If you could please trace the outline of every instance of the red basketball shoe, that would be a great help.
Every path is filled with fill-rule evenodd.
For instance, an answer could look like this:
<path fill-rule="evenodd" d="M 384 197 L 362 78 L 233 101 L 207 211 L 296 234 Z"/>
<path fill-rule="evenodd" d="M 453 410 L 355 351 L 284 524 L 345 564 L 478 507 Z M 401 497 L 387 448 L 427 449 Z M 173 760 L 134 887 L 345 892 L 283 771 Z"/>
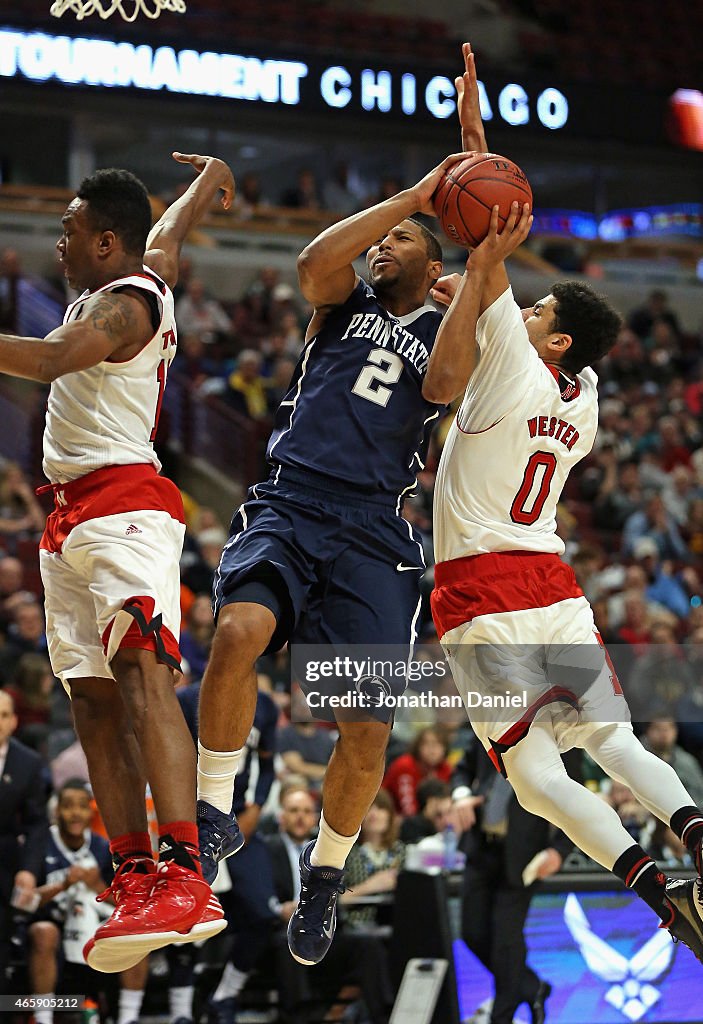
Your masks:
<path fill-rule="evenodd" d="M 107 972 L 123 970 L 135 964 L 150 952 L 171 943 L 184 943 L 208 939 L 227 927 L 221 905 L 204 879 L 195 872 L 170 861 L 159 864 L 155 873 L 151 877 L 151 888 L 147 896 L 130 917 L 122 922 L 120 927 L 98 937 L 87 944 L 83 954 L 90 967 Z M 96 954 L 99 945 L 102 952 Z"/>
<path fill-rule="evenodd" d="M 107 973 L 119 972 L 135 965 L 142 957 L 141 953 L 136 953 L 126 946 L 114 948 L 114 938 L 127 935 L 131 932 L 133 919 L 150 897 L 156 881 L 156 864 L 144 859 L 125 861 L 117 870 L 110 886 L 96 898 L 99 902 L 109 898 L 115 903 L 115 909 L 109 919 L 100 925 L 92 939 L 84 946 L 83 957 L 92 969 Z"/>

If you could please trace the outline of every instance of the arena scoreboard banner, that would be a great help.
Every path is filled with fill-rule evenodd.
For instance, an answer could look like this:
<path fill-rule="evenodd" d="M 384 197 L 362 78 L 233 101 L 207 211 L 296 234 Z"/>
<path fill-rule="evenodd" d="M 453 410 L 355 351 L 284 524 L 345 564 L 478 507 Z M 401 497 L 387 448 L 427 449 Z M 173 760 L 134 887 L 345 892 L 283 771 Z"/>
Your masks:
<path fill-rule="evenodd" d="M 274 54 L 217 52 L 85 36 L 58 35 L 0 27 L 0 77 L 35 83 L 51 83 L 74 87 L 138 90 L 216 99 L 335 116 L 352 120 L 400 121 L 439 125 L 456 114 L 456 94 L 452 77 L 455 67 L 437 71 L 408 59 L 405 65 L 374 60 L 367 65 L 341 56 L 327 61 L 320 56 L 299 58 Z M 666 143 L 667 97 L 630 89 L 618 89 L 521 77 L 487 77 L 479 82 L 482 117 L 494 128 L 537 131 L 544 134 L 608 138 L 641 143 Z"/>

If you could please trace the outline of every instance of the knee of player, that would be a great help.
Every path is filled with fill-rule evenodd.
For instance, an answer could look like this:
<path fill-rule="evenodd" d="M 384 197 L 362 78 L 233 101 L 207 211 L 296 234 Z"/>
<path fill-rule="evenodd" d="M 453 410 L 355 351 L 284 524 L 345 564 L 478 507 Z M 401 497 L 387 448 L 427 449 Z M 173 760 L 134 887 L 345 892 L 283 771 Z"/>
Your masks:
<path fill-rule="evenodd" d="M 550 802 L 546 788 L 542 786 L 537 778 L 528 776 L 518 772 L 512 771 L 509 775 L 509 780 L 512 785 L 518 801 L 525 810 L 537 814 L 544 813 L 545 805 Z"/>
<path fill-rule="evenodd" d="M 262 606 L 253 604 L 233 603 L 224 607 L 219 614 L 212 652 L 213 660 L 219 656 L 229 659 L 235 658 L 240 665 L 243 661 L 250 661 L 252 665 L 268 647 L 277 625 L 276 619 L 270 610 Z"/>
<path fill-rule="evenodd" d="M 384 762 L 386 749 L 390 732 L 390 727 L 378 722 L 338 722 L 340 733 L 340 737 L 337 744 L 337 756 L 347 759 L 354 764 L 354 771 L 375 771 L 380 763 Z"/>
<path fill-rule="evenodd" d="M 71 703 L 74 717 L 78 730 L 83 726 L 89 726 L 94 729 L 103 721 L 114 722 L 121 712 L 121 698 L 114 681 L 106 679 L 70 680 Z"/>
<path fill-rule="evenodd" d="M 32 949 L 36 953 L 49 955 L 56 952 L 59 942 L 59 931 L 56 925 L 51 922 L 46 921 L 42 922 L 36 922 L 30 926 L 29 935 Z"/>

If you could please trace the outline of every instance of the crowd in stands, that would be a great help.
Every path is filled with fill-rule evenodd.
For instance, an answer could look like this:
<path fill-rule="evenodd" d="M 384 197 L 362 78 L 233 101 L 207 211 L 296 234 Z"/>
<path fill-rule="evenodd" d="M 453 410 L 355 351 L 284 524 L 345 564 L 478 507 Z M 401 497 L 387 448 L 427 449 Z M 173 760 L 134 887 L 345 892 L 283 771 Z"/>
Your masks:
<path fill-rule="evenodd" d="M 697 803 L 703 798 L 703 338 L 685 333 L 665 294 L 656 292 L 627 313 L 616 347 L 600 365 L 601 421 L 594 452 L 573 472 L 558 512 L 559 531 L 580 584 L 589 598 L 646 745 L 673 765 Z M 365 992 L 365 1020 L 384 1022 L 393 996 L 384 941 L 390 919 L 390 902 L 409 844 L 433 840 L 452 824 L 452 775 L 471 737 L 461 712 L 443 722 L 403 721 L 391 741 L 385 779 L 349 861 L 349 893 L 342 900 L 344 922 L 336 953 L 315 971 L 315 986 L 287 954 L 284 929 L 297 897 L 296 852 L 317 826 L 321 782 L 334 745 L 334 732 L 298 713 L 303 699 L 292 683 L 285 651 L 260 662 L 260 686 L 273 730 L 271 772 L 255 784 L 263 807 L 253 817 L 251 849 L 272 874 L 273 910 L 254 892 L 243 910 L 234 875 L 229 882 L 232 925 L 227 942 L 160 955 L 113 984 L 100 979 L 72 981 L 94 994 L 102 1012 L 108 998 L 118 1024 L 137 1021 L 145 985 L 170 989 L 169 1020 L 183 1024 L 199 1015 L 209 994 L 212 1024 L 231 1024 L 254 966 L 251 942 L 244 951 L 235 919 L 247 920 L 248 936 L 260 935 L 259 964 L 275 964 L 281 1021 L 313 1021 L 312 1002 L 341 1019 L 346 1004 Z M 45 514 L 20 466 L 7 462 L 0 470 L 0 722 L 0 762 L 10 733 L 31 755 L 39 788 L 52 820 L 51 842 L 63 859 L 62 868 L 33 872 L 16 900 L 9 970 L 26 985 L 52 992 L 80 967 L 77 910 L 110 882 L 100 821 L 91 802 L 85 758 L 74 735 L 68 701 L 49 666 L 35 552 Z M 204 400 L 225 402 L 243 418 L 269 423 L 301 353 L 308 309 L 275 270 L 264 267 L 239 302 L 217 302 L 184 260 L 177 298 L 181 350 L 174 368 Z M 188 529 L 182 563 L 183 677 L 177 682 L 185 714 L 194 728 L 198 691 L 214 630 L 208 595 L 227 531 L 213 511 L 185 494 Z M 634 836 L 656 856 L 690 867 L 685 849 L 619 784 L 606 782 L 595 764 L 584 760 L 584 781 L 611 803 Z M 446 417 L 435 433 L 416 496 L 407 500 L 404 513 L 422 536 L 429 567 L 424 582 L 426 600 L 432 587 L 432 495 L 434 475 L 449 421 Z M 431 657 L 441 658 L 425 599 L 420 640 Z M 0 280 L 0 312 L 9 272 L 20 272 L 10 255 Z M 59 943 L 69 970 L 61 982 L 55 968 Z M 364 904 L 364 897 L 381 894 L 389 900 Z M 36 1015 L 36 1024 L 51 1024 L 51 1017 Z"/>

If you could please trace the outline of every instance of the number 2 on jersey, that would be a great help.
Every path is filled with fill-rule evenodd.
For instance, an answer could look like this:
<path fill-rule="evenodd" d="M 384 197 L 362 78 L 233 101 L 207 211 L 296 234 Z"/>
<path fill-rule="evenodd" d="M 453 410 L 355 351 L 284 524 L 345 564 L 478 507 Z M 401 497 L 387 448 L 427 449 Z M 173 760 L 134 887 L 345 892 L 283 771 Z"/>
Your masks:
<path fill-rule="evenodd" d="M 525 469 L 522 483 L 513 501 L 510 511 L 511 519 L 517 524 L 531 526 L 538 520 L 544 507 L 557 464 L 556 456 L 549 452 L 538 451 L 532 454 Z"/>
<path fill-rule="evenodd" d="M 353 393 L 382 407 L 386 406 L 392 393 L 391 387 L 385 386 L 397 383 L 403 373 L 403 361 L 396 353 L 376 347 L 370 351 L 366 364 L 361 371 L 352 389 Z"/>

